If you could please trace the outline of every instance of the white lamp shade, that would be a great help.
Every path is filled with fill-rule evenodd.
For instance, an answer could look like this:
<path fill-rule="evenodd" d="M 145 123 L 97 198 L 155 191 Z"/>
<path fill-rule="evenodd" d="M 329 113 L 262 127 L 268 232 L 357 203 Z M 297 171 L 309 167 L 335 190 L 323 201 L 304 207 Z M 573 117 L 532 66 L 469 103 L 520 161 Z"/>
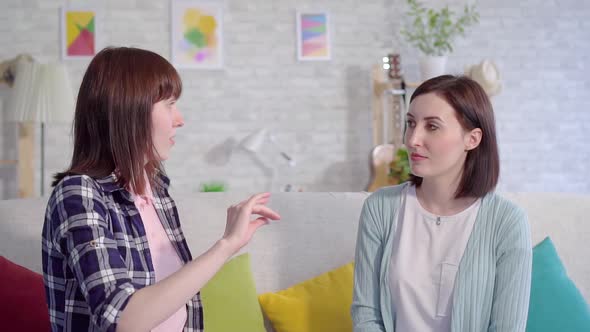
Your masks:
<path fill-rule="evenodd" d="M 253 152 L 258 152 L 263 144 L 265 139 L 266 139 L 267 134 L 267 130 L 268 129 L 264 128 L 252 133 L 243 139 L 241 143 L 242 147 L 247 150 Z"/>
<path fill-rule="evenodd" d="M 74 100 L 71 84 L 66 68 L 63 64 L 40 64 L 33 62 L 23 61 L 19 61 L 16 74 L 13 91 L 10 100 L 6 117 L 7 121 L 23 122 L 68 123 L 73 120 Z"/>
<path fill-rule="evenodd" d="M 6 121 L 21 122 L 30 115 L 27 114 L 30 112 L 32 103 L 32 97 L 34 93 L 35 86 L 34 83 L 37 79 L 40 66 L 39 64 L 33 62 L 23 61 L 18 61 L 17 66 L 16 75 L 12 92 L 10 96 L 6 116 Z"/>

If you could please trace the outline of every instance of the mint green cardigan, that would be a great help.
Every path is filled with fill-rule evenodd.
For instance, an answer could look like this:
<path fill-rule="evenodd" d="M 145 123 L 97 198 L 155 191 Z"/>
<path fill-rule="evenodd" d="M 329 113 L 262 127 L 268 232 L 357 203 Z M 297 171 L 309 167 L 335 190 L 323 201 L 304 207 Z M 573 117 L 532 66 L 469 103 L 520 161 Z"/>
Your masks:
<path fill-rule="evenodd" d="M 506 331 L 525 331 L 529 304 L 532 262 L 532 251 L 530 229 L 525 212 L 514 204 L 494 193 L 489 193 L 484 197 L 457 273 L 453 297 L 451 323 L 451 332 Z M 388 277 L 393 238 L 396 230 L 398 212 L 403 200 L 403 190 L 407 184 L 384 188 L 374 193 L 366 199 L 361 213 L 356 246 L 353 299 L 351 312 L 354 332 L 394 331 L 395 316 L 392 308 Z"/>

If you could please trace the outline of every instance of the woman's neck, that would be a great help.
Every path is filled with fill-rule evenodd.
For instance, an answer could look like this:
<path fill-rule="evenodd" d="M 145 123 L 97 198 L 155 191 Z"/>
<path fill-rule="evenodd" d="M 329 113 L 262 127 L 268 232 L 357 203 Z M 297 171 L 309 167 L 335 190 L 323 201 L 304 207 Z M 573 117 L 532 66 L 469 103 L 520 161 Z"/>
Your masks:
<path fill-rule="evenodd" d="M 464 210 L 474 203 L 477 199 L 477 197 L 468 197 L 454 198 L 460 182 L 460 176 L 454 179 L 424 179 L 421 185 L 416 188 L 416 195 L 421 205 L 428 211 L 436 215 L 447 216 L 456 214 Z"/>

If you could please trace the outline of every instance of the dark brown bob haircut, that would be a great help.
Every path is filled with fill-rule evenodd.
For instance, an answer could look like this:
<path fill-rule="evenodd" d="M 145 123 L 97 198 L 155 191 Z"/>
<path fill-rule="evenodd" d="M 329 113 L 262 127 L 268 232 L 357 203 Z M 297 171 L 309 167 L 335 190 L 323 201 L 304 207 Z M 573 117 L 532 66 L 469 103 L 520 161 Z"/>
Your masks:
<path fill-rule="evenodd" d="M 479 146 L 472 150 L 468 151 L 461 179 L 454 198 L 469 197 L 482 197 L 494 190 L 497 184 L 500 170 L 498 149 L 496 136 L 495 121 L 492 104 L 482 87 L 475 81 L 465 76 L 442 75 L 428 80 L 421 84 L 411 96 L 410 103 L 419 96 L 432 93 L 443 99 L 455 110 L 455 114 L 462 127 L 468 132 L 479 127 L 482 131 L 482 138 Z M 411 174 L 410 182 L 417 186 L 421 186 L 422 178 Z"/>
<path fill-rule="evenodd" d="M 91 61 L 85 73 L 78 93 L 73 124 L 74 149 L 70 167 L 65 171 L 54 176 L 53 187 L 67 175 L 87 175 L 93 178 L 103 178 L 114 172 L 119 185 L 140 194 L 145 192 L 144 168 L 151 183 L 158 172 L 164 172 L 152 141 L 152 121 L 151 112 L 155 103 L 172 97 L 178 99 L 182 91 L 181 79 L 173 66 L 161 56 L 153 52 L 136 48 L 122 47 L 114 48 L 110 47 L 102 50 Z"/>

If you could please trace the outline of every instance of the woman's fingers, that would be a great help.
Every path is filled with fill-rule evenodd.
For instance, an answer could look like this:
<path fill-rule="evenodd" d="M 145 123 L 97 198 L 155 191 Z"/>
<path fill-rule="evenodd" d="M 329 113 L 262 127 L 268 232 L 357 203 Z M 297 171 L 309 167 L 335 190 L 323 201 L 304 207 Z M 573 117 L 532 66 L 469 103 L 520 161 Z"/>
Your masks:
<path fill-rule="evenodd" d="M 257 214 L 269 219 L 274 220 L 280 220 L 280 217 L 281 218 L 279 214 L 268 207 L 263 205 L 255 205 L 252 209 L 252 214 Z"/>
<path fill-rule="evenodd" d="M 268 201 L 270 197 L 270 193 L 260 193 L 258 194 L 252 195 L 252 196 L 245 200 L 235 204 L 231 205 L 228 209 L 228 211 L 231 210 L 241 210 L 245 207 L 251 206 L 255 204 L 266 204 Z"/>
<path fill-rule="evenodd" d="M 254 213 L 253 208 L 258 205 L 263 205 L 269 202 L 270 197 L 270 193 L 260 193 L 252 196 L 248 199 L 242 202 L 236 206 L 239 214 L 243 216 L 248 215 Z M 249 216 L 245 218 L 249 220 Z"/>
<path fill-rule="evenodd" d="M 269 201 L 270 193 L 260 193 L 258 194 L 252 195 L 252 196 L 245 200 L 231 206 L 230 207 L 230 208 L 237 209 L 242 209 L 243 207 L 247 207 L 252 206 L 255 204 L 264 204 Z"/>
<path fill-rule="evenodd" d="M 243 206 L 248 208 L 252 208 L 254 205 L 259 203 L 259 201 L 268 201 L 269 197 L 270 197 L 270 193 L 266 192 L 265 193 L 261 193 L 253 195 L 247 200 Z"/>
<path fill-rule="evenodd" d="M 254 229 L 254 231 L 258 229 L 260 227 L 266 225 L 270 223 L 270 221 L 269 219 L 264 217 L 261 217 L 251 222 L 251 225 Z"/>

